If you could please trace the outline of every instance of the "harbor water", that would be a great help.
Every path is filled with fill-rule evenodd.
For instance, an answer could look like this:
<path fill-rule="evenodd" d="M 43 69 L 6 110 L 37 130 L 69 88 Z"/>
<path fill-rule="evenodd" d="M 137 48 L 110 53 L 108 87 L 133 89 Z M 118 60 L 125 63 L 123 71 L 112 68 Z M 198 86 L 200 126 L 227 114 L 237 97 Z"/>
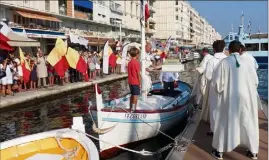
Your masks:
<path fill-rule="evenodd" d="M 89 113 L 89 106 L 95 105 L 95 96 L 93 86 L 78 93 L 71 94 L 64 97 L 57 97 L 55 100 L 38 104 L 34 106 L 21 106 L 17 109 L 11 110 L 2 110 L 0 118 L 0 142 L 26 135 L 62 128 L 70 127 L 72 124 L 72 117 L 79 116 L 83 117 L 87 132 L 90 133 L 92 123 Z M 104 99 L 107 100 L 118 98 L 129 92 L 128 84 L 126 79 L 122 79 L 113 82 L 100 84 L 103 92 Z M 155 151 L 172 142 L 164 136 L 158 136 L 149 140 L 145 141 L 135 148 L 133 149 L 140 150 L 144 149 L 150 151 Z M 264 100 L 268 101 L 268 78 L 268 69 L 258 70 L 258 73 L 260 81 L 258 90 L 260 95 Z M 199 64 L 191 62 L 186 64 L 185 71 L 180 74 L 180 80 L 188 83 L 192 85 L 196 81 L 197 75 L 193 72 L 189 71 Z M 137 160 L 142 159 L 164 159 L 164 155 L 159 155 L 152 157 L 145 157 L 125 152 L 123 152 L 110 160 L 125 159 L 131 160 L 133 159 Z M 185 121 L 178 125 L 178 128 L 173 128 L 169 133 L 172 137 L 177 135 L 184 129 Z M 152 80 L 158 80 L 158 74 L 152 75 Z"/>

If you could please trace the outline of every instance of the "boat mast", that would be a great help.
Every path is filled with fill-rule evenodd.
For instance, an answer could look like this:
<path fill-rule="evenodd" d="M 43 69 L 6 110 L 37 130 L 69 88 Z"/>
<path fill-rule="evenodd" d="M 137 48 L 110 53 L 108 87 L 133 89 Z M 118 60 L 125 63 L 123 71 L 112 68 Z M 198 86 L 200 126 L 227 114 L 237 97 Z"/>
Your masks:
<path fill-rule="evenodd" d="M 144 101 L 146 97 L 146 91 L 144 82 L 143 78 L 145 75 L 145 9 L 144 0 L 140 0 L 141 4 L 140 16 L 141 32 L 141 53 L 140 57 L 141 69 L 141 78 L 142 94 L 142 101 Z"/>
<path fill-rule="evenodd" d="M 242 10 L 241 21 L 241 25 L 239 27 L 239 32 L 238 34 L 241 38 L 244 34 L 244 15 Z"/>

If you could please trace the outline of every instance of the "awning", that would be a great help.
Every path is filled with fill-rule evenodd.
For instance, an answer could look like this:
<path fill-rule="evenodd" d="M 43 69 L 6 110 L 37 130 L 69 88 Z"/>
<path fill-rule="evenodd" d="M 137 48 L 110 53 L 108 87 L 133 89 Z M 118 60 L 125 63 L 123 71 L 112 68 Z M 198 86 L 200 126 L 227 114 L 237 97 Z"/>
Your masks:
<path fill-rule="evenodd" d="M 13 46 L 20 47 L 18 46 L 25 47 L 29 47 L 40 46 L 40 42 L 37 41 L 26 37 L 20 35 L 13 32 L 10 32 L 5 36 L 10 40 L 6 42 L 11 46 Z"/>
<path fill-rule="evenodd" d="M 16 13 L 22 16 L 22 17 L 36 19 L 46 20 L 49 21 L 62 22 L 62 21 L 55 17 L 47 15 L 43 15 L 39 13 L 38 14 L 36 13 L 32 13 L 21 11 L 16 11 Z"/>
<path fill-rule="evenodd" d="M 76 5 L 84 8 L 91 9 L 92 11 L 93 7 L 93 2 L 88 0 L 74 0 L 74 5 Z"/>

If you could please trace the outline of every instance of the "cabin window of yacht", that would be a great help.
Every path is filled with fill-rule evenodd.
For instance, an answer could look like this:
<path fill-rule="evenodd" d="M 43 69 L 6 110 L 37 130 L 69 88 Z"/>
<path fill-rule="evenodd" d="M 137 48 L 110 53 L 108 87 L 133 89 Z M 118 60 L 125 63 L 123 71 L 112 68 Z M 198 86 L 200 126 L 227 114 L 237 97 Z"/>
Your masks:
<path fill-rule="evenodd" d="M 261 43 L 261 51 L 268 51 L 268 43 Z"/>
<path fill-rule="evenodd" d="M 248 44 L 246 42 L 245 46 L 247 51 L 259 51 L 259 44 L 258 43 L 254 43 Z"/>

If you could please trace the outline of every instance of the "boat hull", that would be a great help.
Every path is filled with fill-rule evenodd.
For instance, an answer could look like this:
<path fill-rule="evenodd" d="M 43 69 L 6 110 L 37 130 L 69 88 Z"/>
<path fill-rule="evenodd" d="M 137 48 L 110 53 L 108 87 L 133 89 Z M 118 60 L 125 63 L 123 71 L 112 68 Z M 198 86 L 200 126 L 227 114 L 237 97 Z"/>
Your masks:
<path fill-rule="evenodd" d="M 189 110 L 191 107 L 190 88 L 188 85 L 188 90 L 181 94 L 181 96 L 177 97 L 178 104 L 166 109 L 152 110 L 137 110 L 133 113 L 127 113 L 126 110 L 121 109 L 117 109 L 105 108 L 100 111 L 92 110 L 93 115 L 97 121 L 99 128 L 105 128 L 109 130 L 108 132 L 99 134 L 97 135 L 103 142 L 99 141 L 100 154 L 102 158 L 108 158 L 116 156 L 118 153 L 118 148 L 114 146 L 123 146 L 132 145 L 144 140 L 157 136 L 160 132 L 158 131 L 166 132 L 174 126 L 179 125 L 182 120 L 188 117 Z M 153 84 L 153 89 L 157 89 L 160 88 L 160 85 Z M 179 83 L 183 84 L 187 86 L 183 81 Z M 110 144 L 104 143 L 107 142 Z"/>

